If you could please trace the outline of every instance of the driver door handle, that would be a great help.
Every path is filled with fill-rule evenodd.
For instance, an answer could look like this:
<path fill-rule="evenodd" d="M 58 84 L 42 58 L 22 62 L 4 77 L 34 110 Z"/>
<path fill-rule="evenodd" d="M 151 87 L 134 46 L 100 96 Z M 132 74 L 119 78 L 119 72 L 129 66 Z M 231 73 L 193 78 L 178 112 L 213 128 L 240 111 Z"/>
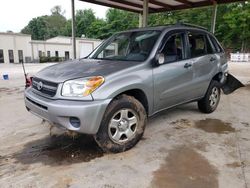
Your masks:
<path fill-rule="evenodd" d="M 185 63 L 184 68 L 187 68 L 192 67 L 192 63 Z"/>
<path fill-rule="evenodd" d="M 211 62 L 216 60 L 216 58 L 215 57 L 211 57 L 210 60 Z"/>

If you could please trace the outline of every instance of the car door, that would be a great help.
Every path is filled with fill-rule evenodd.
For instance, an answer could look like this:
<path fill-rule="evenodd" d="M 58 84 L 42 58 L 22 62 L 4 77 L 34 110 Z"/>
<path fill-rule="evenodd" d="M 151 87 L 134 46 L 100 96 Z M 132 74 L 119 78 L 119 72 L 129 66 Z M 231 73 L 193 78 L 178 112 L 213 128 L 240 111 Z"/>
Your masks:
<path fill-rule="evenodd" d="M 217 65 L 219 62 L 219 56 L 215 55 L 213 51 L 212 47 L 206 33 L 205 32 L 195 31 L 189 31 L 187 37 L 188 37 L 187 41 L 189 42 L 189 47 L 188 51 L 189 51 L 188 55 L 191 60 L 192 60 L 193 64 L 193 69 L 194 75 L 193 79 L 194 89 L 193 97 L 196 98 L 200 98 L 204 96 L 212 78 L 215 73 L 216 73 L 217 69 Z"/>
<path fill-rule="evenodd" d="M 187 59 L 187 51 L 186 53 L 187 44 L 185 36 L 185 32 L 180 32 L 176 33 L 168 34 L 163 38 L 165 38 L 157 53 L 164 54 L 165 60 L 163 64 L 153 68 L 154 90 L 154 110 L 157 111 L 191 100 L 193 98 L 192 93 L 193 86 L 192 82 L 193 78 L 193 73 L 192 60 Z"/>

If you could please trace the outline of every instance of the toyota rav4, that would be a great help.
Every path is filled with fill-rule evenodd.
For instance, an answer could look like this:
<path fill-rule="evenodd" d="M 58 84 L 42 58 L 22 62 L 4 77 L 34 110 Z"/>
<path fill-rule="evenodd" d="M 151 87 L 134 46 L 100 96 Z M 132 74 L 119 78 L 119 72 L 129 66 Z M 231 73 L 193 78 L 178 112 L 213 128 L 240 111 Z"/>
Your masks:
<path fill-rule="evenodd" d="M 218 105 L 220 100 L 221 88 L 227 95 L 242 85 L 235 78 L 228 74 L 228 65 L 224 51 L 214 35 L 202 28 L 185 24 L 176 25 L 162 26 L 131 30 L 118 33 L 106 40 L 87 57 L 69 62 L 61 63 L 48 67 L 37 73 L 32 80 L 32 85 L 25 90 L 25 102 L 27 110 L 48 121 L 53 125 L 69 130 L 81 133 L 94 135 L 95 139 L 101 148 L 107 152 L 121 152 L 129 149 L 136 145 L 143 135 L 147 118 L 160 111 L 185 103 L 197 101 L 199 110 L 204 113 L 212 113 Z"/>

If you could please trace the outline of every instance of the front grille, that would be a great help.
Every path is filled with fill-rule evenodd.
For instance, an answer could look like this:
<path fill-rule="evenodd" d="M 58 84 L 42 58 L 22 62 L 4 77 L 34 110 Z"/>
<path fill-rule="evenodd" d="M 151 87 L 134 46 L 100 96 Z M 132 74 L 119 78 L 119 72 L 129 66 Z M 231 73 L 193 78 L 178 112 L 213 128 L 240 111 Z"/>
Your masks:
<path fill-rule="evenodd" d="M 47 96 L 54 97 L 56 93 L 58 85 L 59 84 L 47 81 L 37 78 L 33 78 L 32 81 L 32 88 L 36 90 L 36 92 L 38 92 Z"/>

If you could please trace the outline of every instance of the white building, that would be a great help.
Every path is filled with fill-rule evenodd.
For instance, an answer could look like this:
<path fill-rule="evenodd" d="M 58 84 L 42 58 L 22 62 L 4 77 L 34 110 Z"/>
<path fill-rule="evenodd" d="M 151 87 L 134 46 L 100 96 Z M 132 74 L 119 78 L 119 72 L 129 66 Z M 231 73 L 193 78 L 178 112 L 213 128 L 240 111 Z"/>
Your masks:
<path fill-rule="evenodd" d="M 10 32 L 4 33 L 0 33 L 0 63 L 18 63 L 23 62 L 39 62 L 40 56 L 51 57 L 60 57 L 67 60 L 73 58 L 72 41 L 71 37 L 59 36 L 44 41 L 36 40 L 31 40 L 31 35 Z M 95 48 L 102 42 L 97 39 L 80 38 L 76 38 L 76 52 L 77 58 L 81 58 L 86 56 Z"/>

